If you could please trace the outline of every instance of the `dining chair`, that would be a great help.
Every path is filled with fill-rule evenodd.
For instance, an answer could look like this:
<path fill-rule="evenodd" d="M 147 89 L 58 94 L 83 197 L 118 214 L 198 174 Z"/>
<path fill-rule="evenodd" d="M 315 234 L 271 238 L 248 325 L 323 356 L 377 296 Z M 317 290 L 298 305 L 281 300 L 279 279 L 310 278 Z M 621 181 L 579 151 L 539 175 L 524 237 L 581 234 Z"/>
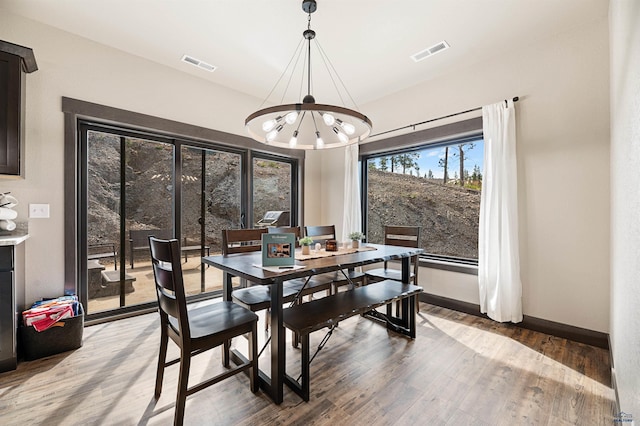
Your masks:
<path fill-rule="evenodd" d="M 182 425 L 185 411 L 186 397 L 238 373 L 249 370 L 250 386 L 253 393 L 258 391 L 257 314 L 231 302 L 221 302 L 195 307 L 187 306 L 182 272 L 180 247 L 177 239 L 163 240 L 148 236 L 161 324 L 161 335 L 154 396 L 156 400 L 160 397 L 165 367 L 178 363 L 180 367 L 174 421 L 174 425 Z M 190 387 L 188 386 L 191 358 L 208 350 L 219 346 L 223 348 L 223 364 L 228 370 Z M 228 349 L 231 338 L 248 334 L 249 339 L 248 352 L 249 360 L 230 369 Z M 180 349 L 180 357 L 166 362 L 169 337 Z"/>
<path fill-rule="evenodd" d="M 222 231 L 222 255 L 227 256 L 231 254 L 261 251 L 262 247 L 261 239 L 263 234 L 268 232 L 267 228 L 251 228 L 247 229 L 227 229 Z M 265 322 L 265 332 L 269 327 L 269 311 L 271 304 L 271 297 L 270 286 L 266 285 L 252 285 L 241 279 L 241 287 L 232 291 L 231 296 L 233 301 L 254 312 L 267 310 L 267 318 Z M 294 286 L 288 286 L 283 284 L 283 293 L 282 298 L 284 303 L 290 303 L 295 299 L 298 294 L 298 289 Z M 224 279 L 226 280 L 231 279 L 225 272 Z"/>
<path fill-rule="evenodd" d="M 384 226 L 384 244 L 398 246 L 416 248 L 420 248 L 420 238 L 421 226 Z M 396 281 L 402 281 L 402 273 L 400 269 L 389 268 L 388 262 L 385 261 L 383 268 L 379 268 L 368 270 L 365 272 L 367 282 L 375 282 L 389 279 Z M 418 286 L 418 275 L 419 267 L 418 256 L 413 256 L 411 260 L 412 266 L 410 273 L 409 282 Z M 419 311 L 419 305 L 417 297 L 416 300 L 416 310 Z"/>
<path fill-rule="evenodd" d="M 326 280 L 331 279 L 332 293 L 337 293 L 339 287 L 341 286 L 353 284 L 363 284 L 366 278 L 364 273 L 353 270 L 344 270 L 330 273 L 324 274 Z M 305 226 L 305 235 L 313 238 L 314 242 L 318 242 L 324 245 L 327 240 L 337 240 L 336 236 L 335 225 L 322 225 L 320 226 Z"/>

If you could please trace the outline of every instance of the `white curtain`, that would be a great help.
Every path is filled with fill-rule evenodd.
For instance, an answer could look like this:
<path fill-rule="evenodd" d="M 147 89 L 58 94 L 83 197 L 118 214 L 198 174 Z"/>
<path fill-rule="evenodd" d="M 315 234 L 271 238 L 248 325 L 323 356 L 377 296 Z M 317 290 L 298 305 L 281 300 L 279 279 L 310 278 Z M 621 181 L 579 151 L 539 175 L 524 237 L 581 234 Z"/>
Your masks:
<path fill-rule="evenodd" d="M 478 273 L 481 311 L 498 322 L 522 322 L 522 286 L 520 278 L 518 230 L 515 108 L 512 100 L 483 107 L 484 159 L 484 171 L 480 210 Z"/>
<path fill-rule="evenodd" d="M 362 227 L 361 220 L 360 190 L 359 183 L 359 171 L 358 167 L 359 145 L 355 143 L 346 147 L 345 158 L 344 203 L 344 213 L 342 227 L 342 237 L 341 241 L 347 241 L 350 233 L 356 231 L 361 231 Z"/>

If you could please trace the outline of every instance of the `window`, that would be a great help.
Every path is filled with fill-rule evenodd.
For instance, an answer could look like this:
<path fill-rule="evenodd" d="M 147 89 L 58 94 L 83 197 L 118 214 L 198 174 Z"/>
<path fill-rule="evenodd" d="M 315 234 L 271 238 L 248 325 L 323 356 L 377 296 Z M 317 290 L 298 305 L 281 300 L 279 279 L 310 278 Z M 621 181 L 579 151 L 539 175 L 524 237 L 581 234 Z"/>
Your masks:
<path fill-rule="evenodd" d="M 442 261 L 471 264 L 477 264 L 480 196 L 481 195 L 484 146 L 481 134 L 437 143 L 418 145 L 402 150 L 385 151 L 363 156 L 363 198 L 367 241 L 374 243 L 383 243 L 383 230 L 385 225 L 418 225 L 422 227 L 421 244 L 425 251 L 424 257 Z"/>
<path fill-rule="evenodd" d="M 296 180 L 296 169 L 290 159 L 279 158 L 262 154 L 253 158 L 252 170 L 253 206 L 254 227 L 270 226 L 291 226 L 297 223 L 292 215 L 291 207 L 296 205 L 297 193 L 292 193 L 292 182 Z"/>

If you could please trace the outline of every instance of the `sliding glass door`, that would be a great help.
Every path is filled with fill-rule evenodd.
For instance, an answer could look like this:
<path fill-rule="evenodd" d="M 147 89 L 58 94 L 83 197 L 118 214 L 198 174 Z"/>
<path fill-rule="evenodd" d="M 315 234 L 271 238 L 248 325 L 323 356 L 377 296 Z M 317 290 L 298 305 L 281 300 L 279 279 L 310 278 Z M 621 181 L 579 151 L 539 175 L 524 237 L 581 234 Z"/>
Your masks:
<path fill-rule="evenodd" d="M 181 216 L 182 230 L 181 234 L 184 260 L 183 272 L 188 295 L 192 295 L 214 291 L 220 291 L 222 287 L 222 273 L 215 268 L 203 268 L 200 262 L 201 256 L 221 253 L 221 243 L 222 229 L 241 228 L 243 186 L 242 182 L 243 158 L 239 153 L 228 152 L 185 145 L 181 149 L 182 176 L 181 181 Z"/>
<path fill-rule="evenodd" d="M 206 298 L 218 295 L 222 287 L 222 274 L 216 269 L 201 265 L 202 256 L 220 254 L 222 230 L 254 226 L 269 211 L 282 211 L 281 222 L 270 225 L 297 223 L 297 160 L 250 151 L 212 142 L 193 141 L 80 120 L 78 124 L 77 201 L 77 293 L 84 305 L 88 320 L 100 319 L 154 308 L 157 303 L 148 245 L 149 236 L 179 239 L 185 284 L 189 298 Z"/>
<path fill-rule="evenodd" d="M 166 141 L 143 138 L 123 132 L 111 132 L 107 129 L 85 127 L 83 133 L 86 150 L 86 237 L 86 266 L 87 282 L 80 292 L 86 299 L 86 310 L 88 314 L 152 302 L 156 300 L 148 248 L 148 236 L 173 237 L 174 175 L 174 146 Z"/>

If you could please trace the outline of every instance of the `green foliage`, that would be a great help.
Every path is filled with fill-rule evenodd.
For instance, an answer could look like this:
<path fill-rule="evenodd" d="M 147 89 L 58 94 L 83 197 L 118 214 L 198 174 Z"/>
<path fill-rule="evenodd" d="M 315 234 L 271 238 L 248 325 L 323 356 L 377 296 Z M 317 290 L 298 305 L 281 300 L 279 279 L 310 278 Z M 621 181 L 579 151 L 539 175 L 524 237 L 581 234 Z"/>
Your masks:
<path fill-rule="evenodd" d="M 388 169 L 388 160 L 386 156 L 382 156 L 384 157 L 380 157 L 379 162 L 379 170 L 384 171 L 386 172 Z"/>
<path fill-rule="evenodd" d="M 356 240 L 359 241 L 365 238 L 364 234 L 359 231 L 353 231 L 355 232 L 351 232 L 348 236 L 349 239 L 356 241 Z"/>
<path fill-rule="evenodd" d="M 255 164 L 259 167 L 275 168 L 277 169 L 282 168 L 282 164 L 280 162 L 263 160 L 257 160 Z"/>
<path fill-rule="evenodd" d="M 301 246 L 302 245 L 310 245 L 313 243 L 313 239 L 312 238 L 307 236 L 307 237 L 300 238 L 299 242 Z"/>

